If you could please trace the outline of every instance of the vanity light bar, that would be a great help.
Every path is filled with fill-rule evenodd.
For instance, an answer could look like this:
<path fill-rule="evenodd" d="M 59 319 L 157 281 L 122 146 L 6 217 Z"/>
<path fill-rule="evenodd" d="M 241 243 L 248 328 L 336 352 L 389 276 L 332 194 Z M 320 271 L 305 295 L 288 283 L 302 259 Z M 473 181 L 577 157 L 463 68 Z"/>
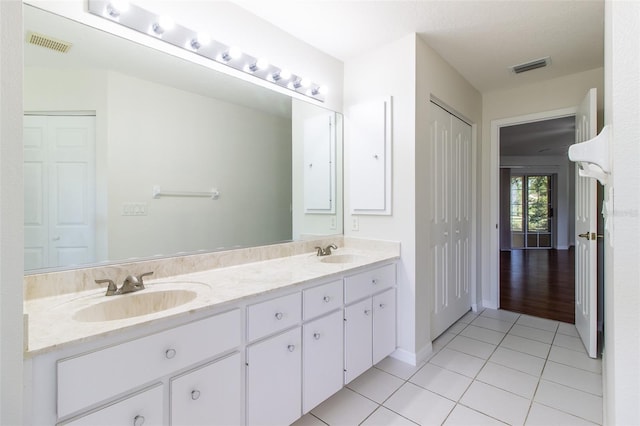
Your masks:
<path fill-rule="evenodd" d="M 264 59 L 251 56 L 240 51 L 235 46 L 229 46 L 212 39 L 208 35 L 191 30 L 174 22 L 168 17 L 160 16 L 122 0 L 88 0 L 88 9 L 90 13 L 184 49 L 235 69 L 317 100 L 324 103 L 326 91 L 326 87 L 315 84 L 305 78 L 291 73 L 287 70 L 273 65 Z"/>

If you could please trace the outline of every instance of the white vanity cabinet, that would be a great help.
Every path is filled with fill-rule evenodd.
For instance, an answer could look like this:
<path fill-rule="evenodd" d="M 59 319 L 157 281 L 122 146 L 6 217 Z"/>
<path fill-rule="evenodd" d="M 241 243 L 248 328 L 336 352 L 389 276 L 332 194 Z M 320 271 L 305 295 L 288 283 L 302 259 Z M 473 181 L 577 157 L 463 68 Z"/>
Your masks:
<path fill-rule="evenodd" d="M 310 320 L 303 325 L 303 415 L 308 412 L 320 403 L 341 389 L 343 384 L 343 356 L 344 352 L 343 339 L 343 283 L 341 279 L 332 282 L 307 289 L 303 291 L 303 316 L 305 320 Z"/>
<path fill-rule="evenodd" d="M 170 424 L 176 426 L 184 425 L 195 426 L 218 426 L 237 425 L 241 424 L 242 404 L 242 375 L 241 354 L 237 352 L 226 357 L 171 379 L 170 386 Z"/>
<path fill-rule="evenodd" d="M 347 384 L 395 350 L 396 344 L 396 316 L 395 277 L 395 263 L 367 271 L 345 278 L 345 303 L 349 303 L 344 310 L 344 383 Z"/>
<path fill-rule="evenodd" d="M 27 365 L 32 377 L 27 424 L 168 426 L 197 425 L 289 425 L 334 394 L 349 382 L 395 350 L 396 339 L 395 262 L 380 266 L 359 268 L 356 274 L 333 273 L 329 281 L 314 281 L 272 292 L 272 297 L 257 294 L 231 303 L 225 312 L 196 313 L 198 319 L 185 323 L 184 317 L 179 319 L 180 323 L 150 324 L 148 328 L 124 330 L 122 335 L 105 336 L 105 340 L 89 342 L 39 355 L 29 360 Z"/>
<path fill-rule="evenodd" d="M 246 395 L 247 425 L 287 425 L 292 423 L 301 416 L 302 350 L 301 329 L 299 326 L 290 330 L 247 347 L 246 361 L 247 365 L 247 382 Z"/>
<path fill-rule="evenodd" d="M 141 399 L 147 404 L 147 400 L 141 397 L 128 399 L 121 403 L 113 404 L 113 399 L 129 392 L 135 392 L 146 385 L 159 382 L 190 366 L 205 362 L 218 355 L 240 346 L 242 339 L 240 309 L 235 309 L 228 312 L 216 315 L 151 335 L 98 350 L 63 359 L 57 362 L 57 415 L 58 419 L 76 415 L 84 416 L 83 411 L 94 406 L 107 406 L 101 410 L 87 416 L 87 420 L 81 417 L 72 424 L 90 424 L 95 417 L 108 419 L 117 407 L 130 405 Z M 161 419 L 157 424 L 162 424 L 162 401 L 161 397 L 161 410 L 153 410 Z M 236 393 L 237 404 L 241 404 L 241 393 Z M 240 369 L 241 361 L 236 357 L 235 361 Z M 144 424 L 154 424 L 147 420 Z M 120 424 L 116 421 L 109 424 Z"/>

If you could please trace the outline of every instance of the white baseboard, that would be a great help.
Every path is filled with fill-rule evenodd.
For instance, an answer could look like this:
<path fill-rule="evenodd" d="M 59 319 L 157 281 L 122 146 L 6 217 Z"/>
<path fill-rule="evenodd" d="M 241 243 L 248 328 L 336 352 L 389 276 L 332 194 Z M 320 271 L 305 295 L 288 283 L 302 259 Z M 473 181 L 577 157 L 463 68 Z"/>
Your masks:
<path fill-rule="evenodd" d="M 498 307 L 496 303 L 488 301 L 489 300 L 483 300 L 482 305 L 484 308 L 489 309 L 498 309 Z"/>
<path fill-rule="evenodd" d="M 428 359 L 433 350 L 431 342 L 430 342 L 416 353 L 405 350 L 401 348 L 397 348 L 390 356 L 391 357 L 398 360 L 409 364 L 415 366 L 424 361 Z"/>
<path fill-rule="evenodd" d="M 559 250 L 569 250 L 569 246 L 568 245 L 564 245 L 562 246 L 557 246 L 556 249 Z"/>

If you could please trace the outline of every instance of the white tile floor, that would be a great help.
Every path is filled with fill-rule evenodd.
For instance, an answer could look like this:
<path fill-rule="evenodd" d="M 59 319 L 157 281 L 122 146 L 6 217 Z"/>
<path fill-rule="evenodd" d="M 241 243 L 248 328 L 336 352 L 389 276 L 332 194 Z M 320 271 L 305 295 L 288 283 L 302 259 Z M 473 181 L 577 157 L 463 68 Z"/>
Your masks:
<path fill-rule="evenodd" d="M 485 310 L 479 314 L 469 312 L 434 342 L 434 350 L 429 360 L 415 367 L 388 357 L 369 370 L 296 422 L 294 426 L 317 425 L 345 426 L 352 425 L 540 425 L 590 425 L 602 423 L 602 388 L 601 361 L 587 357 L 574 325 L 498 310 Z"/>

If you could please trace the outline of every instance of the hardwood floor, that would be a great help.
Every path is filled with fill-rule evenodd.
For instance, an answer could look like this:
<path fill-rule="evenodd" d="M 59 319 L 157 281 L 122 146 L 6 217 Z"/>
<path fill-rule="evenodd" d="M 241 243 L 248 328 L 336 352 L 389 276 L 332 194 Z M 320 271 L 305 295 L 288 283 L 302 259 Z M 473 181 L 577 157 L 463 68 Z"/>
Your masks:
<path fill-rule="evenodd" d="M 571 323 L 575 321 L 575 308 L 574 304 L 575 292 L 575 277 L 574 250 L 523 250 L 501 251 L 500 256 L 500 308 L 520 313 Z"/>

